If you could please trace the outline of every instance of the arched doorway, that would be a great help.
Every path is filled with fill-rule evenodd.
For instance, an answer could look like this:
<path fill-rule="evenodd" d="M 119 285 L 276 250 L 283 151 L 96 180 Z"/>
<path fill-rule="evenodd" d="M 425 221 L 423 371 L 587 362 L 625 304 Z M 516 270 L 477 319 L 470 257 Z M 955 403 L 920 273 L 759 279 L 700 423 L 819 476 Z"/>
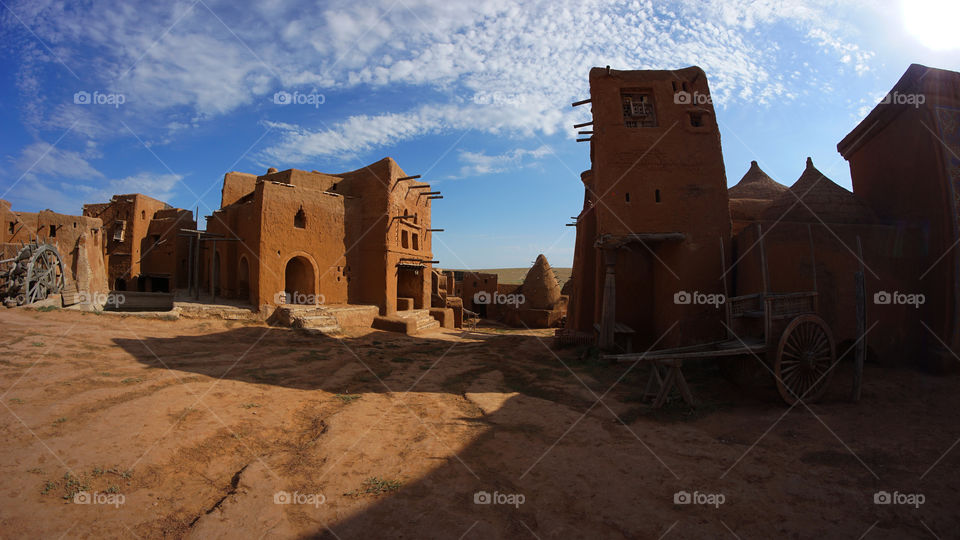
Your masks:
<path fill-rule="evenodd" d="M 245 301 L 249 301 L 250 292 L 249 287 L 249 265 L 246 256 L 241 256 L 239 261 L 238 270 L 237 295 L 238 298 Z"/>
<path fill-rule="evenodd" d="M 285 272 L 284 290 L 286 294 L 287 303 L 296 304 L 316 304 L 315 278 L 313 267 L 309 260 L 301 256 L 297 256 L 290 259 L 286 265 Z"/>

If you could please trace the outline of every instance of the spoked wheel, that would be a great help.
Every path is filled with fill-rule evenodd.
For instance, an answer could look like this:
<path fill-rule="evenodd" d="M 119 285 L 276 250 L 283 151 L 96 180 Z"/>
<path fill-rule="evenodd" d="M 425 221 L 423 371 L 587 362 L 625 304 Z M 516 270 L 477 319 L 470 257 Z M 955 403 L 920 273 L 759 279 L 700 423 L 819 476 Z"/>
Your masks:
<path fill-rule="evenodd" d="M 835 349 L 833 337 L 826 323 L 819 317 L 810 314 L 797 317 L 788 324 L 781 337 L 775 360 L 774 370 L 778 390 L 782 398 L 791 405 L 802 399 L 806 402 L 813 402 L 819 399 L 825 391 L 831 377 L 835 360 Z"/>
<path fill-rule="evenodd" d="M 48 295 L 60 293 L 63 289 L 65 281 L 63 265 L 57 249 L 50 245 L 41 245 L 34 252 L 30 259 L 25 286 L 23 303 L 30 304 L 45 299 Z"/>

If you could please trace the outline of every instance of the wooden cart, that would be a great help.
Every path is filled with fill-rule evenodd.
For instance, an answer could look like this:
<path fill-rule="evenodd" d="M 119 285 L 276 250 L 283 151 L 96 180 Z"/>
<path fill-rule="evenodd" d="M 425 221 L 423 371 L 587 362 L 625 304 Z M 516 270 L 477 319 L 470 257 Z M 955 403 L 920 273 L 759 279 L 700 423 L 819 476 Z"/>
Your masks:
<path fill-rule="evenodd" d="M 781 397 L 791 405 L 801 399 L 806 402 L 814 402 L 822 396 L 829 382 L 836 359 L 835 341 L 830 328 L 817 314 L 818 292 L 814 291 L 777 294 L 759 293 L 728 298 L 725 304 L 727 339 L 704 344 L 636 353 L 604 355 L 605 358 L 626 362 L 650 361 L 652 368 L 644 395 L 653 398 L 653 407 L 658 408 L 663 405 L 671 391 L 676 388 L 686 403 L 693 406 L 694 400 L 682 372 L 683 363 L 688 360 L 746 356 L 752 356 L 761 361 L 772 377 Z M 765 257 L 761 235 L 760 250 L 765 290 L 767 286 Z"/>

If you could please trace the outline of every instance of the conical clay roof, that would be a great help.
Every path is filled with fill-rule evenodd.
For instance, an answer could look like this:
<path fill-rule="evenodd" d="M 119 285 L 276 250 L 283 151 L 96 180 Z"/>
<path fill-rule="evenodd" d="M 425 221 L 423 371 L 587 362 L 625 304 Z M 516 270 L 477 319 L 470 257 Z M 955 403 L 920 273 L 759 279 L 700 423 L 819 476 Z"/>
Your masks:
<path fill-rule="evenodd" d="M 767 175 L 758 165 L 757 161 L 751 161 L 751 165 L 748 171 L 737 184 L 728 190 L 728 195 L 730 199 L 762 199 L 771 200 L 776 198 L 789 188 L 777 182 Z"/>
<path fill-rule="evenodd" d="M 771 221 L 826 223 L 872 223 L 876 221 L 876 217 L 871 208 L 854 194 L 835 183 L 813 166 L 812 159 L 808 157 L 805 170 L 797 181 L 786 191 L 777 197 L 763 213 L 763 219 Z"/>

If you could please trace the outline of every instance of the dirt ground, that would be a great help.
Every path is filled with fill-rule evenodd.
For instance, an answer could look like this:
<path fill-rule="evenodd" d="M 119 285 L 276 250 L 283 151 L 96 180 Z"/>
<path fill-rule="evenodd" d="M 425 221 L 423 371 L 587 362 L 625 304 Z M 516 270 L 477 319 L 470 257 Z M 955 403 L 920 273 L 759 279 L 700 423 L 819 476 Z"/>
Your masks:
<path fill-rule="evenodd" d="M 646 375 L 642 367 L 602 364 L 576 349 L 550 350 L 547 331 L 440 331 L 416 338 L 376 331 L 337 340 L 258 324 L 213 320 L 150 320 L 68 311 L 0 310 L 0 435 L 4 441 L 0 458 L 0 537 L 343 538 L 922 538 L 955 536 L 959 529 L 958 377 L 937 377 L 911 370 L 868 365 L 861 403 L 847 402 L 851 376 L 841 369 L 823 403 L 789 409 L 768 393 L 746 392 L 726 381 L 711 365 L 688 371 L 699 406 L 694 411 L 676 402 L 654 412 L 638 401 Z M 887 492 L 893 504 L 875 504 Z"/>

